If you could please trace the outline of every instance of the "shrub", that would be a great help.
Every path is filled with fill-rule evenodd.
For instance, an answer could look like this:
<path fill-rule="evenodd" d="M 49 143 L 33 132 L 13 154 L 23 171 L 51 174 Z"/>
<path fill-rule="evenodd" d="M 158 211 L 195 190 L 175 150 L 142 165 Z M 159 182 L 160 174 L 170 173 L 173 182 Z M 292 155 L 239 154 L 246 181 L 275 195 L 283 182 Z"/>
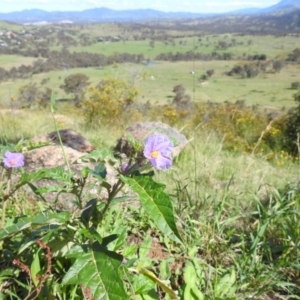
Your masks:
<path fill-rule="evenodd" d="M 83 102 L 83 111 L 85 119 L 85 124 L 89 127 L 93 126 L 97 126 L 101 124 L 120 124 L 121 120 L 121 116 L 129 107 L 134 101 L 138 93 L 137 89 L 131 86 L 130 84 L 123 80 L 114 78 L 109 78 L 104 80 L 103 80 L 96 86 L 89 86 L 88 91 L 87 98 Z"/>
<path fill-rule="evenodd" d="M 291 85 L 291 89 L 296 89 L 300 88 L 300 82 L 298 81 L 294 82 L 292 82 Z"/>
<path fill-rule="evenodd" d="M 300 91 L 299 91 L 294 95 L 294 99 L 297 105 L 296 107 L 291 109 L 288 113 L 287 115 L 285 132 L 284 133 L 286 138 L 284 147 L 286 151 L 292 155 L 297 155 L 298 153 L 299 142 L 300 136 L 299 137 L 300 131 Z"/>

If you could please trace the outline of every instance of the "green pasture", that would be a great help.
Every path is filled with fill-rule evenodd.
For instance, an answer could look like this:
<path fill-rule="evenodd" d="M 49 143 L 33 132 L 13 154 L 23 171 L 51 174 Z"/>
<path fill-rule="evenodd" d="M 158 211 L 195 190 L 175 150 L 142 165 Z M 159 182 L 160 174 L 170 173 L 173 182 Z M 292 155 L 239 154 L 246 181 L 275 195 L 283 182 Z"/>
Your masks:
<path fill-rule="evenodd" d="M 300 71 L 300 66 L 291 64 L 286 66 L 278 73 L 270 73 L 260 74 L 256 77 L 243 79 L 236 77 L 227 76 L 223 73 L 232 69 L 232 67 L 238 63 L 247 63 L 247 61 L 196 61 L 194 62 L 158 62 L 154 65 L 132 64 L 123 64 L 115 66 L 108 66 L 104 68 L 84 68 L 66 69 L 35 75 L 30 79 L 21 79 L 0 83 L 0 95 L 2 104 L 12 97 L 17 97 L 19 88 L 24 85 L 34 82 L 39 85 L 43 79 L 50 79 L 45 86 L 53 89 L 56 93 L 58 99 L 64 98 L 71 98 L 71 95 L 66 95 L 59 87 L 63 82 L 64 78 L 72 74 L 79 73 L 86 74 L 90 79 L 90 83 L 94 85 L 107 77 L 116 77 L 128 80 L 137 87 L 140 92 L 137 100 L 144 103 L 149 101 L 153 104 L 165 104 L 171 101 L 174 96 L 173 89 L 175 85 L 182 84 L 186 89 L 186 93 L 191 96 L 192 100 L 198 102 L 205 102 L 209 101 L 222 103 L 226 101 L 231 102 L 242 100 L 248 105 L 257 105 L 271 109 L 279 109 L 291 107 L 294 104 L 293 97 L 295 90 L 290 89 L 291 83 L 298 80 L 298 75 Z M 200 76 L 205 73 L 207 69 L 214 69 L 215 73 L 211 78 L 204 82 L 199 80 Z M 194 69 L 194 75 L 191 73 Z"/>
<path fill-rule="evenodd" d="M 299 45 L 299 37 L 293 36 L 257 36 L 230 34 L 217 34 L 201 35 L 200 31 L 193 37 L 174 38 L 175 45 L 172 45 L 170 37 L 167 41 L 155 41 L 154 47 L 150 47 L 150 39 L 134 41 L 132 36 L 139 31 L 129 32 L 129 25 L 107 24 L 70 26 L 71 29 L 78 29 L 77 40 L 80 34 L 85 34 L 91 37 L 110 36 L 118 35 L 122 38 L 129 38 L 129 40 L 116 42 L 100 42 L 87 46 L 69 47 L 70 51 L 82 52 L 83 51 L 108 55 L 119 53 L 144 54 L 145 58 L 153 61 L 158 54 L 162 53 L 195 51 L 210 54 L 214 51 L 221 53 L 229 52 L 235 56 L 236 60 L 199 61 L 195 60 L 174 62 L 159 61 L 152 65 L 136 64 L 123 64 L 101 68 L 87 68 L 63 69 L 33 76 L 29 79 L 10 80 L 0 83 L 0 102 L 2 106 L 12 97 L 17 97 L 19 88 L 31 82 L 35 82 L 39 85 L 44 78 L 50 80 L 44 85 L 54 90 L 59 99 L 69 99 L 72 95 L 66 95 L 59 87 L 67 75 L 78 73 L 83 73 L 90 77 L 91 84 L 97 84 L 100 80 L 109 76 L 127 79 L 139 89 L 138 101 L 164 104 L 172 100 L 173 96 L 172 90 L 175 85 L 182 84 L 186 89 L 186 93 L 191 96 L 192 100 L 198 102 L 205 102 L 210 101 L 222 103 L 226 101 L 232 102 L 242 100 L 249 105 L 258 105 L 272 109 L 288 108 L 292 106 L 294 90 L 290 89 L 291 83 L 299 80 L 300 65 L 287 64 L 279 73 L 261 73 L 256 78 L 244 79 L 227 76 L 223 73 L 230 71 L 235 64 L 248 64 L 252 61 L 242 60 L 249 55 L 258 54 L 265 54 L 269 60 L 274 59 L 283 59 Z M 31 65 L 35 58 L 12 55 L 0 55 L 0 66 L 7 69 L 21 65 Z M 214 75 L 205 82 L 200 82 L 198 78 L 211 68 L 215 71 Z M 226 49 L 216 49 L 220 41 L 235 44 Z M 172 30 L 171 35 L 190 34 L 185 32 L 176 32 Z M 56 46 L 51 49 L 61 50 L 61 46 Z M 65 28 L 59 25 L 52 28 Z M 163 34 L 156 31 L 155 34 Z"/>
<path fill-rule="evenodd" d="M 72 52 L 84 52 L 97 53 L 107 55 L 111 55 L 117 53 L 142 54 L 148 59 L 153 59 L 158 55 L 162 53 L 184 53 L 190 51 L 201 52 L 199 53 L 210 54 L 215 51 L 220 54 L 225 53 L 231 53 L 237 58 L 247 57 L 249 55 L 262 54 L 266 54 L 268 59 L 280 59 L 284 58 L 296 48 L 298 47 L 300 41 L 299 37 L 292 36 L 280 37 L 280 38 L 273 36 L 242 36 L 231 34 L 225 34 L 221 35 L 206 35 L 202 37 L 198 37 L 174 38 L 175 45 L 168 41 L 154 41 L 154 47 L 150 47 L 150 39 L 136 41 L 131 39 L 130 40 L 115 42 L 100 42 L 87 46 L 80 45 L 75 47 L 71 47 L 68 49 Z M 232 40 L 235 40 L 235 44 L 225 49 L 218 48 L 219 41 L 220 42 L 232 43 Z M 62 46 L 52 46 L 51 50 L 59 50 Z M 118 35 L 122 38 L 124 36 Z M 251 41 L 249 45 L 247 43 Z"/>
<path fill-rule="evenodd" d="M 0 67 L 4 68 L 7 70 L 11 69 L 13 67 L 18 67 L 22 65 L 31 65 L 36 59 L 37 58 L 29 57 L 24 57 L 16 55 L 0 55 Z"/>

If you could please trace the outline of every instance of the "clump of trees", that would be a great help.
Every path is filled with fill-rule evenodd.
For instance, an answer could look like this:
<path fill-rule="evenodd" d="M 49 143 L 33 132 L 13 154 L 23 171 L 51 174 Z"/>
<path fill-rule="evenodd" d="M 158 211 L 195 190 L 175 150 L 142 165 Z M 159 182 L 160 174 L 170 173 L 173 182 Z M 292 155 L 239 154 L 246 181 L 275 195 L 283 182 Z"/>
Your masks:
<path fill-rule="evenodd" d="M 28 78 L 35 74 L 43 73 L 59 69 L 81 68 L 96 67 L 102 67 L 116 63 L 123 63 L 128 62 L 135 63 L 139 63 L 144 62 L 145 58 L 143 54 L 135 54 L 123 53 L 115 54 L 107 56 L 100 54 L 91 53 L 85 52 L 76 52 L 70 53 L 67 49 L 63 49 L 60 51 L 51 51 L 46 59 L 39 58 L 31 65 L 22 65 L 18 68 L 14 67 L 7 71 L 3 68 L 0 67 L 0 80 L 6 80 L 10 78 L 16 79 L 17 78 Z"/>
<path fill-rule="evenodd" d="M 230 71 L 226 73 L 226 75 L 231 76 L 232 76 L 236 75 L 241 77 L 242 78 L 249 78 L 256 77 L 259 73 L 259 72 L 258 68 L 252 65 L 246 64 L 244 65 L 237 65 L 233 67 Z"/>
<path fill-rule="evenodd" d="M 288 61 L 296 62 L 300 62 L 300 48 L 297 48 L 293 50 L 293 52 L 288 55 L 287 60 Z"/>
<path fill-rule="evenodd" d="M 47 87 L 43 89 L 39 87 L 38 87 L 36 83 L 29 83 L 29 84 L 22 86 L 19 90 L 18 100 L 20 107 L 25 108 L 31 108 L 36 107 L 36 106 L 45 108 L 49 106 L 50 104 L 51 93 L 51 89 Z"/>

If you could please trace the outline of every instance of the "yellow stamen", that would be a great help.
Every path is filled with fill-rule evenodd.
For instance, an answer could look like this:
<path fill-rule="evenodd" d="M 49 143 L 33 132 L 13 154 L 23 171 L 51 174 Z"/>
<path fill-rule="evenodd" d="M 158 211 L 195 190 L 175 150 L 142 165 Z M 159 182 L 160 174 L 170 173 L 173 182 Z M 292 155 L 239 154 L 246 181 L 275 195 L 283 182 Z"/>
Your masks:
<path fill-rule="evenodd" d="M 11 160 L 10 163 L 11 165 L 15 165 L 17 163 L 13 160 Z"/>
<path fill-rule="evenodd" d="M 154 158 L 158 158 L 159 156 L 160 155 L 158 151 L 152 151 L 150 154 L 151 157 Z"/>

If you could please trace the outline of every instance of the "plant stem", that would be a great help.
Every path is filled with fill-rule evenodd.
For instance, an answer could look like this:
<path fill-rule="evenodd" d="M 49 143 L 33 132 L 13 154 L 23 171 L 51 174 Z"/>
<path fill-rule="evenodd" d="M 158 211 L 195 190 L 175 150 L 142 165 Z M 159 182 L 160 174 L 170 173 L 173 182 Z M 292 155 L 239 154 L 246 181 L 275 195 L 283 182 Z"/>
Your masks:
<path fill-rule="evenodd" d="M 54 123 L 56 132 L 57 132 L 58 137 L 62 151 L 65 162 L 68 168 L 69 173 L 71 176 L 71 170 L 69 162 L 67 159 L 66 154 L 64 148 L 64 146 L 62 142 L 60 133 L 59 132 L 56 120 L 54 116 L 55 108 L 55 102 L 56 102 L 54 93 L 52 90 L 51 97 L 51 113 Z"/>
<path fill-rule="evenodd" d="M 106 204 L 103 210 L 102 210 L 101 214 L 100 223 L 103 219 L 105 214 L 109 207 L 111 202 L 117 194 L 122 188 L 124 185 L 124 183 L 119 179 L 117 183 L 115 184 L 114 184 L 113 188 L 109 194 Z"/>
<path fill-rule="evenodd" d="M 1 226 L 3 229 L 5 225 L 6 207 L 6 200 L 9 198 L 10 194 L 10 189 L 11 177 L 12 169 L 7 169 L 7 185 L 4 197 L 3 196 L 2 213 L 2 217 Z"/>

